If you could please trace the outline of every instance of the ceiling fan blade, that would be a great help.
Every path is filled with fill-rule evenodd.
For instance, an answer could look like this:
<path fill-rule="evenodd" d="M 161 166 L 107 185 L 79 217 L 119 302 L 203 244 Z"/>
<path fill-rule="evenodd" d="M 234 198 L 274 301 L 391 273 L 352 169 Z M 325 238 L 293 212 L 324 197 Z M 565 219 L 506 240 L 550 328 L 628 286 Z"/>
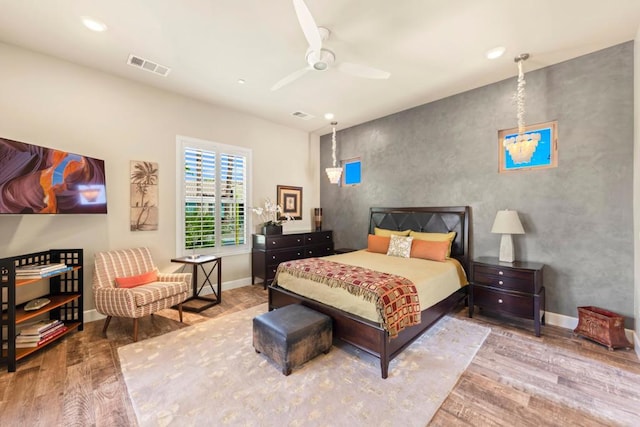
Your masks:
<path fill-rule="evenodd" d="M 389 72 L 363 65 L 345 62 L 343 62 L 338 67 L 340 71 L 354 76 L 372 79 L 387 79 L 391 76 Z"/>
<path fill-rule="evenodd" d="M 301 77 L 312 69 L 309 67 L 304 68 L 296 71 L 290 74 L 282 79 L 276 83 L 271 87 L 271 91 L 275 91 L 287 85 Z"/>
<path fill-rule="evenodd" d="M 303 32 L 311 50 L 318 52 L 320 52 L 322 45 L 322 38 L 314 19 L 303 0 L 293 0 L 294 8 Z"/>

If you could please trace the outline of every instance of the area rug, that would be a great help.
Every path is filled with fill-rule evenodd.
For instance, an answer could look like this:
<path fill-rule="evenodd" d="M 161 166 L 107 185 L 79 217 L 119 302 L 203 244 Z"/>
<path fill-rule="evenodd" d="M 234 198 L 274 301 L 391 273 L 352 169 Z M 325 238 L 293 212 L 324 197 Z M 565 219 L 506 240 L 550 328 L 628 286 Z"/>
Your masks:
<path fill-rule="evenodd" d="M 452 389 L 490 332 L 489 328 L 447 316 L 442 319 L 391 362 L 388 379 L 381 379 L 378 360 L 348 344 L 334 345 L 328 354 L 322 354 L 286 376 L 262 354 L 257 354 L 252 347 L 252 318 L 268 309 L 265 304 L 119 348 L 122 371 L 140 426 L 188 426 L 197 425 L 236 426 L 425 426 Z"/>

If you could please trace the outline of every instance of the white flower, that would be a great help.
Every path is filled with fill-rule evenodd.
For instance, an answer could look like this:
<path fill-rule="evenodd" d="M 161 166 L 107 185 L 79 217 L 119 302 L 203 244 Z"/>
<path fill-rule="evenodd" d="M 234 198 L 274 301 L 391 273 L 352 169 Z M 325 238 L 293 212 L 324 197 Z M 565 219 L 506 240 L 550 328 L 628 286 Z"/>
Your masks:
<path fill-rule="evenodd" d="M 267 198 L 264 203 L 264 208 L 260 207 L 252 208 L 253 212 L 260 217 L 264 224 L 281 225 L 283 221 L 278 219 L 278 218 L 283 211 L 282 206 L 276 204 L 271 201 L 271 199 Z M 292 216 L 288 214 L 284 214 L 286 222 L 294 220 Z"/>

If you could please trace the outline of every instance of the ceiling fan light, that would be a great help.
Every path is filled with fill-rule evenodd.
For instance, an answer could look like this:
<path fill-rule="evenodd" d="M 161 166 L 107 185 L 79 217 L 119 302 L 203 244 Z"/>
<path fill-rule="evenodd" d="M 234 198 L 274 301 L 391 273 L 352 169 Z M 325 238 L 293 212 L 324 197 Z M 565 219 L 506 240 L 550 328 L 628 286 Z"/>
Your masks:
<path fill-rule="evenodd" d="M 315 70 L 322 71 L 326 70 L 328 68 L 328 64 L 324 62 L 320 61 L 313 64 L 313 67 Z"/>

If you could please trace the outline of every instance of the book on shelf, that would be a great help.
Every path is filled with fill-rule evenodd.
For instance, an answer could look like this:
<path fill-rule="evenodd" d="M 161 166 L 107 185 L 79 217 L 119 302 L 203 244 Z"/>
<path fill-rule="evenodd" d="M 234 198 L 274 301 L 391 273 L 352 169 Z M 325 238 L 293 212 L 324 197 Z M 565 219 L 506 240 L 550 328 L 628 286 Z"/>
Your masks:
<path fill-rule="evenodd" d="M 63 323 L 62 321 L 55 319 L 48 319 L 46 320 L 42 320 L 35 322 L 27 324 L 22 325 L 19 330 L 19 335 L 38 335 L 54 327 L 59 324 Z"/>
<path fill-rule="evenodd" d="M 68 266 L 63 263 L 50 263 L 48 264 L 36 264 L 20 266 L 15 269 L 17 275 L 27 274 L 42 273 L 46 272 L 59 270 Z"/>
<path fill-rule="evenodd" d="M 16 343 L 37 342 L 41 339 L 40 335 L 18 335 L 16 338 Z"/>
<path fill-rule="evenodd" d="M 26 342 L 37 341 L 49 335 L 54 333 L 58 330 L 65 326 L 63 322 L 59 321 L 49 328 L 44 330 L 39 333 L 20 333 L 16 338 L 16 342 Z"/>
<path fill-rule="evenodd" d="M 41 346 L 61 335 L 69 329 L 63 324 L 58 328 L 53 331 L 45 335 L 36 341 L 19 341 L 16 337 L 16 348 L 31 348 Z"/>
<path fill-rule="evenodd" d="M 16 274 L 16 279 L 37 279 L 44 278 L 52 276 L 68 271 L 73 270 L 73 267 L 68 266 L 64 266 L 54 270 L 43 272 L 34 272 L 28 273 Z"/>

